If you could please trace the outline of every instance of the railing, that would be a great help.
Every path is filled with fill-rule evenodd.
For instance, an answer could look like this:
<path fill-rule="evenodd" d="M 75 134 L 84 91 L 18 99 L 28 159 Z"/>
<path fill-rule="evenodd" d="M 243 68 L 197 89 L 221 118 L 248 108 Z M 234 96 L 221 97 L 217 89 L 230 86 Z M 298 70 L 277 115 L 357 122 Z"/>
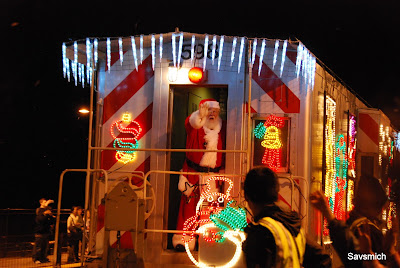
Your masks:
<path fill-rule="evenodd" d="M 18 208 L 14 209 L 8 208 L 6 209 L 0 209 L 0 258 L 11 257 L 19 257 L 30 256 L 34 241 L 34 230 L 36 213 L 36 209 L 20 209 Z M 70 213 L 70 209 L 61 209 L 60 215 L 64 223 Z M 53 240 L 54 236 L 50 239 Z"/>

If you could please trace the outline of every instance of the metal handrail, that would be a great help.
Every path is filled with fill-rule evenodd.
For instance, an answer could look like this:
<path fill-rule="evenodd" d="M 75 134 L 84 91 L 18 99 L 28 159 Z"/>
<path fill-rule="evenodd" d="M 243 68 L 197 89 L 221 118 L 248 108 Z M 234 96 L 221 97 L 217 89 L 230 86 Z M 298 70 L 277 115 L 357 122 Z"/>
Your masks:
<path fill-rule="evenodd" d="M 247 153 L 247 150 L 218 150 L 198 149 L 178 149 L 158 148 L 139 148 L 135 149 L 127 148 L 122 148 L 106 147 L 102 147 L 90 146 L 91 151 L 92 150 L 109 150 L 114 151 L 118 150 L 119 151 L 136 151 L 163 152 L 210 152 L 231 153 Z"/>
<path fill-rule="evenodd" d="M 106 191 L 105 191 L 107 194 L 108 180 L 108 175 L 105 169 L 66 169 L 61 173 L 60 177 L 58 198 L 57 211 L 56 223 L 55 236 L 54 255 L 56 256 L 56 261 L 57 259 L 58 250 L 59 236 L 60 214 L 62 199 L 62 191 L 63 187 L 64 175 L 68 172 L 84 172 L 87 174 L 86 179 L 86 188 L 88 187 L 89 183 L 88 181 L 90 177 L 90 174 L 94 172 L 103 172 L 105 177 L 105 187 Z M 82 248 L 83 248 L 82 252 L 84 252 L 86 240 L 86 236 L 84 235 L 83 234 L 82 241 Z M 83 256 L 81 256 L 81 267 L 83 264 Z M 86 226 L 86 221 L 87 219 L 88 218 L 84 217 L 84 222 Z M 87 204 L 85 201 L 85 211 L 87 208 Z"/>
<path fill-rule="evenodd" d="M 230 177 L 243 177 L 246 175 L 242 174 L 227 174 L 213 173 L 191 172 L 174 171 L 156 170 L 152 170 L 150 171 L 149 171 L 145 174 L 144 181 L 146 181 L 150 174 L 155 173 L 161 174 L 190 175 L 201 175 L 205 176 L 210 175 Z M 150 232 L 157 233 L 186 233 L 186 231 L 180 230 L 166 230 L 158 229 L 160 230 L 154 229 L 143 229 L 145 230 L 141 230 L 141 232 L 146 233 Z M 134 245 L 137 250 L 137 244 L 138 230 L 136 227 L 135 233 L 136 231 Z M 146 194 L 147 185 L 148 184 L 144 183 L 143 192 L 144 190 L 143 196 L 146 197 L 147 192 Z M 144 204 L 146 207 L 146 198 L 144 198 Z M 143 245 L 142 249 L 144 252 L 145 248 Z M 155 206 L 155 202 L 153 202 L 153 207 Z M 144 256 L 144 254 L 141 255 Z M 240 183 L 239 186 L 240 188 Z"/>

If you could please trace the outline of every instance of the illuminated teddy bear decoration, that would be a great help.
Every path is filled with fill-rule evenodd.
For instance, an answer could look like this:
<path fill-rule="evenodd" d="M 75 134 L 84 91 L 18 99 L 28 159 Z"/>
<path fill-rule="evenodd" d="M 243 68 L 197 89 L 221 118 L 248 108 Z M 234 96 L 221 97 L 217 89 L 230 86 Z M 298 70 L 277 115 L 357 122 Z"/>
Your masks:
<path fill-rule="evenodd" d="M 263 156 L 262 163 L 266 165 L 271 169 L 275 171 L 278 171 L 281 165 L 281 155 L 283 144 L 281 140 L 281 133 L 280 128 L 283 128 L 284 124 L 283 118 L 272 115 L 270 115 L 264 123 L 259 123 L 254 130 L 255 137 L 259 139 L 263 139 L 260 145 L 266 148 Z"/>
<path fill-rule="evenodd" d="M 227 239 L 234 243 L 236 246 L 236 250 L 234 255 L 230 261 L 221 267 L 227 268 L 234 266 L 239 259 L 242 250 L 241 245 L 245 238 L 243 230 L 247 225 L 246 216 L 246 211 L 242 208 L 234 206 L 235 202 L 231 197 L 230 192 L 233 187 L 233 182 L 228 178 L 221 176 L 209 177 L 206 183 L 206 189 L 201 195 L 196 207 L 196 215 L 187 219 L 184 224 L 184 230 L 185 232 L 182 237 L 186 251 L 189 257 L 194 264 L 199 267 L 210 267 L 205 264 L 196 260 L 190 251 L 189 242 L 195 239 L 196 234 L 201 235 L 205 241 L 212 242 L 223 243 Z M 228 188 L 225 193 L 216 192 L 212 190 L 211 183 L 215 184 L 215 181 L 221 181 L 229 183 Z M 209 202 L 209 206 L 206 210 L 201 210 L 201 206 L 205 200 Z M 228 201 L 226 208 L 222 209 L 219 205 L 225 201 Z M 222 230 L 217 232 L 211 229 L 218 229 Z"/>

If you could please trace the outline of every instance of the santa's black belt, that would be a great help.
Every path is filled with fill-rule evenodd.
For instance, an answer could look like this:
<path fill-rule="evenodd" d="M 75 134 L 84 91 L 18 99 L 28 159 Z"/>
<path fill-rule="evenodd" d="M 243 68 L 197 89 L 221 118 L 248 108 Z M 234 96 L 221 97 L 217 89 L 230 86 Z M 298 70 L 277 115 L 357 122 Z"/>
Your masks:
<path fill-rule="evenodd" d="M 211 172 L 218 173 L 221 167 L 212 168 L 210 167 L 205 167 L 201 166 L 187 158 L 186 157 L 186 162 L 188 166 L 198 172 Z"/>

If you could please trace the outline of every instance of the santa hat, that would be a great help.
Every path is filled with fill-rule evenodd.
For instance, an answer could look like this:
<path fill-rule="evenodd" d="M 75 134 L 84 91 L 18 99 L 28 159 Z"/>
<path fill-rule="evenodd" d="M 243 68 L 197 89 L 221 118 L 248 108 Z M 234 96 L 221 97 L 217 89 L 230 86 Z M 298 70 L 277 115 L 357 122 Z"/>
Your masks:
<path fill-rule="evenodd" d="M 219 102 L 218 102 L 214 99 L 203 99 L 205 100 L 201 100 L 199 104 L 199 106 L 203 105 L 203 104 L 207 103 L 209 108 L 215 108 L 220 109 Z"/>

